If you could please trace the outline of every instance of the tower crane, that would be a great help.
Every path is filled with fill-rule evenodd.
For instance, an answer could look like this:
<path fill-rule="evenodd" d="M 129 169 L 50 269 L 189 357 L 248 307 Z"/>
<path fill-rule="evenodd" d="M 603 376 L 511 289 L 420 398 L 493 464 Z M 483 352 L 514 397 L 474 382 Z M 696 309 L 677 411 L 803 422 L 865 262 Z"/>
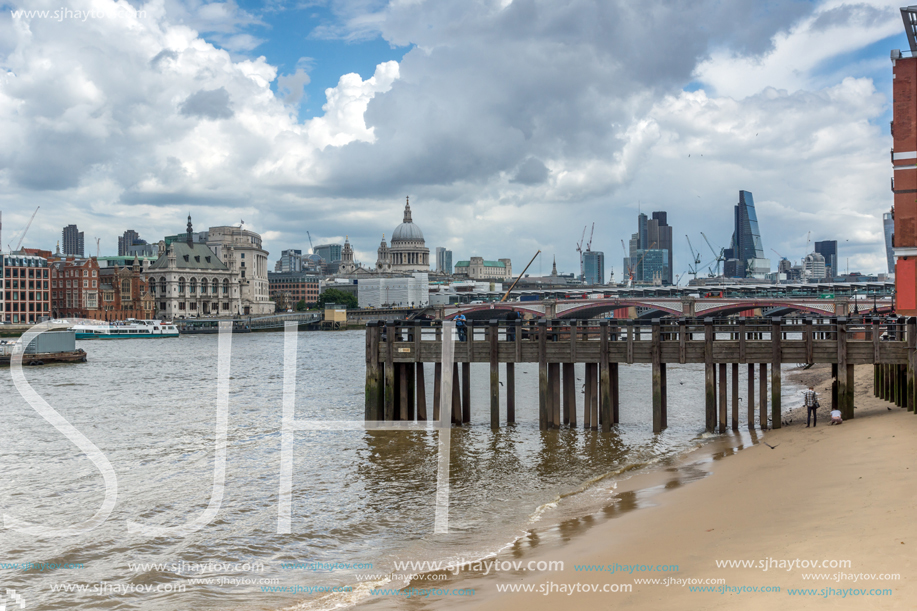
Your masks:
<path fill-rule="evenodd" d="M 17 243 L 15 248 L 10 248 L 10 251 L 18 251 L 21 246 L 26 234 L 30 227 L 40 207 L 39 205 L 31 216 L 28 222 L 22 232 Z M 10 246 L 8 243 L 8 247 Z"/>
<path fill-rule="evenodd" d="M 97 258 L 99 257 L 100 253 L 100 238 L 96 238 L 97 250 Z"/>
<path fill-rule="evenodd" d="M 699 252 L 695 252 L 688 236 L 686 234 L 686 237 L 692 257 L 694 261 L 693 266 L 689 265 L 688 273 L 692 275 L 696 279 L 699 268 L 701 261 L 701 257 Z"/>
<path fill-rule="evenodd" d="M 314 247 L 312 243 L 311 236 L 308 230 L 307 229 L 307 234 L 310 244 L 310 248 L 312 252 L 311 254 L 314 254 Z"/>
<path fill-rule="evenodd" d="M 581 240 L 577 243 L 576 250 L 578 253 L 580 261 L 581 274 L 580 275 L 581 279 L 584 279 L 584 269 L 583 252 L 582 247 L 585 237 L 586 226 L 584 226 L 583 233 L 581 237 Z"/>
<path fill-rule="evenodd" d="M 708 245 L 708 246 L 716 258 L 715 260 L 716 266 L 716 275 L 719 276 L 720 274 L 720 264 L 724 259 L 724 250 L 725 249 L 721 248 L 719 253 L 716 251 L 705 234 L 701 232 L 702 236 Z"/>
<path fill-rule="evenodd" d="M 590 237 L 586 247 L 586 252 L 591 251 L 591 245 L 593 237 L 594 231 L 594 227 L 595 223 L 593 221 L 592 226 L 592 227 L 590 231 Z"/>

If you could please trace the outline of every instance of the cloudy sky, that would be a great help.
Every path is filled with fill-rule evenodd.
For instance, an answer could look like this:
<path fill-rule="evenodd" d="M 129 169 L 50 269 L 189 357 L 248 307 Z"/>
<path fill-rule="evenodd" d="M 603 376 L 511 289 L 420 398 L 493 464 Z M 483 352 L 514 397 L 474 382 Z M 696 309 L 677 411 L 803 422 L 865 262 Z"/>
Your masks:
<path fill-rule="evenodd" d="M 622 241 L 635 231 L 637 211 L 666 210 L 675 235 L 675 275 L 684 273 L 691 260 L 685 235 L 712 260 L 701 231 L 718 247 L 728 245 L 739 189 L 753 191 L 765 249 L 776 265 L 776 253 L 798 261 L 808 240 L 838 239 L 841 266 L 866 272 L 885 271 L 881 216 L 890 206 L 891 49 L 908 47 L 896 1 L 715 0 L 636 2 L 628 0 L 269 0 L 262 2 L 63 0 L 0 1 L 0 205 L 3 215 L 3 250 L 41 205 L 23 245 L 53 249 L 65 224 L 78 223 L 93 254 L 99 237 L 102 254 L 116 254 L 117 236 L 130 227 L 151 241 L 182 230 L 189 210 L 197 229 L 241 222 L 262 234 L 273 261 L 283 248 L 308 248 L 307 229 L 316 244 L 350 237 L 360 261 L 374 264 L 379 241 L 399 224 L 406 195 L 429 247 L 448 246 L 456 259 L 511 257 L 518 271 L 539 248 L 544 254 L 531 271 L 548 273 L 554 255 L 561 271 L 579 271 L 576 247 L 585 225 L 596 224 L 592 247 L 606 253 L 606 271 L 621 279 Z"/>

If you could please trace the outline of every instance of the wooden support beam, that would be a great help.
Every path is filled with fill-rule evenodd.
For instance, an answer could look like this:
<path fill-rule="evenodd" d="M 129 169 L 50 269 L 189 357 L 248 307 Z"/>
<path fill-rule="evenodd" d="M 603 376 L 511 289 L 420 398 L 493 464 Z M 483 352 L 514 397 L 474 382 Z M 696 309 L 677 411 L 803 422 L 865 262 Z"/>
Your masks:
<path fill-rule="evenodd" d="M 687 335 L 686 330 L 687 326 L 687 322 L 684 318 L 680 318 L 678 322 L 679 348 L 679 363 L 682 364 L 686 363 L 687 359 Z"/>
<path fill-rule="evenodd" d="M 507 416 L 507 424 L 515 423 L 515 377 L 514 373 L 515 363 L 506 363 L 506 394 Z"/>
<path fill-rule="evenodd" d="M 612 409 L 612 424 L 619 424 L 620 420 L 620 396 L 619 392 L 620 388 L 619 375 L 619 363 L 609 363 L 609 374 L 611 391 Z M 666 425 L 664 417 L 664 426 L 668 426 Z M 665 391 L 663 397 L 665 400 Z"/>
<path fill-rule="evenodd" d="M 427 421 L 427 407 L 425 387 L 425 379 L 424 364 L 421 362 L 416 362 L 416 374 L 415 378 L 416 384 L 416 399 L 417 421 Z"/>
<path fill-rule="evenodd" d="M 915 352 L 917 352 L 917 318 L 911 317 L 907 321 L 906 329 L 908 350 L 907 365 L 907 388 L 906 395 L 907 399 L 906 404 L 908 411 L 914 412 L 917 405 L 915 405 Z"/>
<path fill-rule="evenodd" d="M 772 345 L 771 391 L 771 414 L 772 428 L 775 429 L 781 428 L 782 422 L 781 401 L 782 383 L 782 374 L 781 367 L 782 361 L 781 338 L 781 321 L 779 317 L 774 317 L 772 321 L 771 335 Z"/>
<path fill-rule="evenodd" d="M 586 362 L 584 368 L 584 413 L 583 422 L 584 430 L 589 430 L 592 426 L 592 416 L 591 411 L 592 397 L 595 392 L 595 388 L 592 369 L 593 364 Z"/>
<path fill-rule="evenodd" d="M 732 363 L 732 416 L 731 423 L 733 431 L 738 431 L 739 427 L 739 363 Z"/>
<path fill-rule="evenodd" d="M 500 391 L 498 348 L 499 330 L 497 319 L 491 319 L 488 330 L 489 336 L 490 388 L 490 421 L 492 429 L 498 429 L 500 412 L 499 408 L 500 398 Z"/>
<path fill-rule="evenodd" d="M 453 363 L 452 406 L 452 423 L 458 425 L 462 425 L 462 392 L 459 374 L 459 363 Z M 467 394 L 468 390 L 466 387 L 465 391 Z"/>
<path fill-rule="evenodd" d="M 600 335 L 600 363 L 599 367 L 600 387 L 600 399 L 599 403 L 601 412 L 600 419 L 603 432 L 610 432 L 612 423 L 609 354 L 608 320 L 602 320 L 599 325 Z M 629 330 L 632 331 L 634 327 L 630 325 Z M 632 340 L 632 335 L 629 335 L 629 341 Z M 633 344 L 628 344 L 631 348 Z"/>
<path fill-rule="evenodd" d="M 660 366 L 662 399 L 662 426 L 663 430 L 667 428 L 667 363 L 661 363 Z M 614 423 L 618 423 L 617 419 L 618 415 L 617 410 L 617 403 L 616 398 L 613 398 Z M 613 389 L 615 389 L 617 380 L 617 370 L 612 377 L 613 383 Z M 617 364 L 612 365 L 616 368 Z"/>
<path fill-rule="evenodd" d="M 626 359 L 628 364 L 634 364 L 634 337 L 636 329 L 635 321 L 628 321 L 627 332 Z"/>
<path fill-rule="evenodd" d="M 767 407 L 767 363 L 760 363 L 759 380 L 759 418 L 761 430 L 767 430 L 768 426 Z"/>
<path fill-rule="evenodd" d="M 577 420 L 576 413 L 576 390 L 575 368 L 574 363 L 563 363 L 563 381 L 564 403 L 564 423 L 575 428 Z"/>
<path fill-rule="evenodd" d="M 705 318 L 704 323 L 705 341 L 704 345 L 705 365 L 705 396 L 706 432 L 711 433 L 715 432 L 716 422 L 716 370 L 713 361 L 713 343 L 714 339 L 713 322 L 711 318 Z"/>
<path fill-rule="evenodd" d="M 385 335 L 386 351 L 384 369 L 385 382 L 384 391 L 384 420 L 388 421 L 392 421 L 396 419 L 395 401 L 395 371 L 393 358 L 394 350 L 394 339 L 395 330 L 393 326 L 387 326 L 385 329 Z"/>
<path fill-rule="evenodd" d="M 407 421 L 415 421 L 415 401 L 416 397 L 415 382 L 415 366 L 411 363 L 402 363 L 402 367 L 405 373 L 407 393 Z"/>
<path fill-rule="evenodd" d="M 745 363 L 747 358 L 746 349 L 746 319 L 744 316 L 739 318 L 738 328 L 739 327 L 738 339 L 739 341 L 739 363 Z"/>
<path fill-rule="evenodd" d="M 471 423 L 471 372 L 470 368 L 471 364 L 465 361 L 462 365 L 462 424 Z M 469 349 L 472 345 L 471 340 L 469 337 Z"/>
<path fill-rule="evenodd" d="M 439 422 L 441 418 L 441 413 L 442 399 L 441 395 L 442 373 L 442 363 L 437 361 L 434 365 L 434 378 L 433 401 L 433 420 Z"/>
<path fill-rule="evenodd" d="M 364 420 L 380 420 L 384 419 L 383 392 L 384 381 L 379 360 L 380 329 L 375 322 L 371 322 L 367 324 L 366 341 L 366 376 Z"/>
<path fill-rule="evenodd" d="M 752 362 L 747 365 L 748 370 L 747 375 L 748 392 L 747 393 L 747 426 L 750 431 L 755 429 L 755 366 Z"/>
<path fill-rule="evenodd" d="M 657 434 L 662 432 L 663 428 L 662 419 L 662 392 L 661 369 L 661 349 L 660 326 L 660 319 L 652 319 L 651 344 L 652 374 L 652 386 L 653 432 Z"/>
<path fill-rule="evenodd" d="M 537 326 L 539 359 L 539 428 L 543 431 L 549 429 L 549 415 L 548 410 L 550 402 L 548 398 L 548 369 L 546 349 L 547 330 L 545 321 L 539 321 Z"/>
<path fill-rule="evenodd" d="M 561 390 L 560 363 L 549 363 L 549 382 L 551 390 L 551 424 L 553 428 L 560 428 L 562 422 L 561 407 Z"/>
<path fill-rule="evenodd" d="M 807 318 L 803 326 L 803 335 L 805 344 L 806 362 L 808 364 L 814 364 L 814 347 L 812 327 L 812 323 L 810 319 Z"/>
<path fill-rule="evenodd" d="M 725 433 L 727 426 L 727 385 L 728 381 L 727 372 L 727 363 L 719 363 L 719 404 L 718 433 Z"/>
<path fill-rule="evenodd" d="M 404 421 L 409 420 L 409 409 L 408 405 L 409 397 L 408 376 L 407 371 L 407 364 L 403 363 L 397 364 L 399 381 L 399 420 Z"/>
<path fill-rule="evenodd" d="M 848 398 L 849 394 L 848 387 L 849 382 L 848 378 L 847 355 L 847 318 L 837 318 L 837 354 L 838 376 L 838 397 L 840 410 L 842 413 L 842 419 L 847 420 L 853 417 L 852 411 L 853 411 L 852 403 L 848 404 Z"/>
<path fill-rule="evenodd" d="M 846 367 L 847 371 L 847 393 L 846 402 L 851 419 L 854 418 L 855 406 L 855 366 L 849 362 Z"/>

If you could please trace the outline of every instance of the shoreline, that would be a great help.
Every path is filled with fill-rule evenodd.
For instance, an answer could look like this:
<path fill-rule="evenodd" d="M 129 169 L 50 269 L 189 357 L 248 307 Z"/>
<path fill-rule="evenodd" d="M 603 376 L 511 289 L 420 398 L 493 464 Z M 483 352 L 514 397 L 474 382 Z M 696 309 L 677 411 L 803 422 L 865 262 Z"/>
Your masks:
<path fill-rule="evenodd" d="M 832 605 L 841 607 L 908 608 L 907 601 L 917 595 L 910 574 L 909 546 L 917 545 L 917 527 L 907 515 L 917 500 L 917 470 L 907 464 L 917 427 L 915 415 L 872 396 L 872 366 L 856 368 L 856 419 L 829 428 L 830 365 L 786 372 L 799 384 L 813 383 L 827 405 L 821 427 L 805 429 L 805 408 L 784 412 L 785 427 L 766 432 L 768 445 L 760 444 L 761 431 L 730 433 L 685 455 L 663 468 L 641 473 L 619 483 L 614 503 L 594 514 L 567 520 L 542 531 L 536 527 L 493 559 L 503 562 L 522 561 L 522 570 L 462 572 L 445 580 L 415 579 L 405 590 L 473 588 L 475 596 L 403 596 L 373 597 L 357 605 L 377 608 L 444 607 L 523 610 L 548 609 L 565 600 L 581 608 L 730 608 L 735 605 L 758 610 L 775 603 L 808 609 L 821 595 L 791 595 L 793 588 L 846 590 L 844 596 L 828 594 Z M 770 569 L 717 567 L 716 560 L 744 560 L 759 562 L 816 559 L 850 564 L 845 567 Z M 672 572 L 577 571 L 575 565 L 610 565 L 677 566 Z M 724 592 L 693 592 L 681 582 L 710 579 L 724 581 L 711 586 Z M 530 562 L 563 562 L 564 570 L 543 572 L 523 568 Z M 666 577 L 680 580 L 679 585 L 651 585 L 634 581 Z M 629 586 L 630 592 L 584 592 L 584 584 L 601 588 Z M 889 591 L 865 601 L 851 589 Z M 533 592 L 499 592 L 508 585 L 533 588 Z M 741 592 L 740 588 L 780 588 L 780 592 Z M 901 575 L 897 580 L 867 579 L 863 575 Z M 808 574 L 825 574 L 833 579 L 803 579 Z M 855 582 L 838 575 L 861 575 Z M 563 591 L 577 583 L 580 591 Z"/>

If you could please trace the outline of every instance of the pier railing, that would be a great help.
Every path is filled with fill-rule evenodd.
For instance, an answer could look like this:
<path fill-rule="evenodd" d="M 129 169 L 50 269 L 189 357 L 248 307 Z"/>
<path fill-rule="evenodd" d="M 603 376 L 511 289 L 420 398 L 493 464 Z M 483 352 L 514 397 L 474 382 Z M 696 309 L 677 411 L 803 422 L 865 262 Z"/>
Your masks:
<path fill-rule="evenodd" d="M 906 407 L 914 409 L 914 383 L 915 319 L 866 317 L 844 318 L 739 318 L 721 319 L 656 319 L 649 321 L 610 319 L 589 320 L 469 321 L 457 330 L 454 345 L 453 423 L 460 424 L 470 421 L 470 362 L 491 364 L 491 423 L 499 426 L 499 364 L 506 364 L 506 422 L 515 422 L 514 363 L 539 363 L 539 421 L 542 429 L 576 423 L 576 388 L 573 367 L 575 363 L 586 363 L 584 424 L 607 431 L 618 421 L 618 373 L 620 364 L 651 363 L 653 370 L 653 423 L 656 433 L 666 428 L 666 364 L 704 363 L 705 367 L 707 429 L 725 431 L 727 422 L 727 366 L 732 365 L 732 427 L 738 428 L 738 368 L 741 363 L 748 367 L 748 424 L 755 426 L 755 368 L 759 368 L 759 426 L 767 428 L 767 365 L 771 365 L 771 426 L 781 427 L 781 364 L 831 364 L 836 383 L 831 402 L 848 418 L 853 418 L 853 365 L 876 365 L 876 391 L 883 384 L 897 385 Z M 441 321 L 369 322 L 367 326 L 366 418 L 373 420 L 426 419 L 426 403 L 422 387 L 423 363 L 434 363 L 434 420 L 438 418 L 441 401 L 438 395 L 443 328 Z M 460 364 L 463 393 L 457 397 Z"/>

